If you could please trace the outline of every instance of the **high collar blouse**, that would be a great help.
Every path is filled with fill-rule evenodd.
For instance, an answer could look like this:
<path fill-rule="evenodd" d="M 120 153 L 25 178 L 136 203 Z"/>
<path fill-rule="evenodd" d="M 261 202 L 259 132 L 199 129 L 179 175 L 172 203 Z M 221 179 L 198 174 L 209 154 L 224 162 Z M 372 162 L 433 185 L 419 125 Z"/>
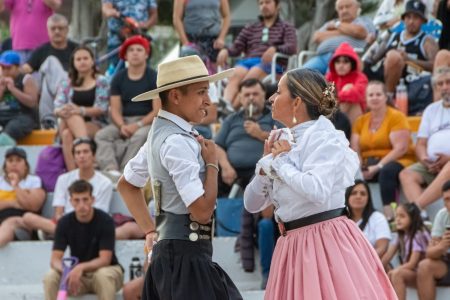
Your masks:
<path fill-rule="evenodd" d="M 261 159 L 257 164 L 256 175 L 245 190 L 244 199 L 245 206 L 248 211 L 253 213 L 261 211 L 272 203 L 275 207 L 276 220 L 286 222 L 329 210 L 344 207 L 345 201 L 344 197 L 346 188 L 354 184 L 355 175 L 359 167 L 359 159 L 356 153 L 350 149 L 348 141 L 343 132 L 336 130 L 331 122 L 322 115 L 318 120 L 302 123 L 290 129 L 294 139 L 291 150 L 272 159 L 271 154 Z M 259 175 L 264 161 L 270 160 L 271 176 Z"/>

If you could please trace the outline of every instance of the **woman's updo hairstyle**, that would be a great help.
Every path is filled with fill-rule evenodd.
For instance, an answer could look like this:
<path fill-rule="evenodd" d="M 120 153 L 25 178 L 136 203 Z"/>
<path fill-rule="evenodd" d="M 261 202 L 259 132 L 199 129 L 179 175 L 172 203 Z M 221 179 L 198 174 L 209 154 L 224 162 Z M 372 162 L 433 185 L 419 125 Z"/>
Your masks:
<path fill-rule="evenodd" d="M 292 98 L 300 97 L 306 105 L 307 112 L 310 118 L 314 120 L 319 118 L 322 115 L 329 118 L 336 112 L 338 103 L 336 98 L 334 84 L 328 83 L 320 72 L 310 69 L 295 69 L 286 73 L 287 82 L 287 86 Z"/>

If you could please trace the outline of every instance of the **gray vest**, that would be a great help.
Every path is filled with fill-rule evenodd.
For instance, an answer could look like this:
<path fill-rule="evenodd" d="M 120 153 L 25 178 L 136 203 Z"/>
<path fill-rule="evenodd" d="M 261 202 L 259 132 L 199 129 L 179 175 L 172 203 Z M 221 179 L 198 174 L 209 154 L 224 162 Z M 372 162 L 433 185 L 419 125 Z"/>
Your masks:
<path fill-rule="evenodd" d="M 195 140 L 195 137 L 190 134 L 171 121 L 160 117 L 156 117 L 153 122 L 149 135 L 149 139 L 150 143 L 148 145 L 150 148 L 147 155 L 148 155 L 147 160 L 149 163 L 149 172 L 152 182 L 158 180 L 161 184 L 161 210 L 167 212 L 178 214 L 189 214 L 188 209 L 182 200 L 168 171 L 162 164 L 160 157 L 160 149 L 165 140 L 171 135 L 176 134 L 180 134 Z M 201 156 L 200 147 L 197 156 L 197 158 L 200 165 L 200 170 L 199 178 L 203 181 L 205 174 L 204 160 Z"/>

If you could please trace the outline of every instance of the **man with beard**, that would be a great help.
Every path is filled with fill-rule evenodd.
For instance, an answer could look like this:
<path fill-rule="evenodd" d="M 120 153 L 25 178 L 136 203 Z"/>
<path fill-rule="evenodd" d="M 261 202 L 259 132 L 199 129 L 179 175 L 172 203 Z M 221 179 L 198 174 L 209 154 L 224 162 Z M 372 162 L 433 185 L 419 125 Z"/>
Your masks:
<path fill-rule="evenodd" d="M 224 99 L 235 107 L 239 107 L 239 102 L 236 98 L 239 85 L 242 80 L 253 78 L 262 79 L 271 72 L 271 64 L 273 55 L 277 52 L 289 55 L 297 54 L 297 41 L 295 28 L 292 24 L 282 21 L 279 17 L 279 0 L 258 0 L 260 13 L 258 22 L 248 25 L 239 33 L 232 46 L 223 48 L 219 53 L 217 57 L 217 63 L 220 67 L 225 65 L 228 56 L 236 57 L 244 53 L 244 58 L 238 61 L 236 65 L 236 70 L 234 74 L 230 79 L 224 92 Z M 277 73 L 282 73 L 283 71 L 281 66 L 277 66 Z"/>

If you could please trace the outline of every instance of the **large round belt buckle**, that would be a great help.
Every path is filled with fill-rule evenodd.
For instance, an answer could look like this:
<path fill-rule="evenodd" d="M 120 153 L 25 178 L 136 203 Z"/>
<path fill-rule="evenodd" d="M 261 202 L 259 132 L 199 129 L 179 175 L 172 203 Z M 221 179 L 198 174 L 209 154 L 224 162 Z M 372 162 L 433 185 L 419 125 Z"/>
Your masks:
<path fill-rule="evenodd" d="M 199 224 L 196 222 L 191 222 L 189 226 L 192 231 L 197 231 L 199 228 Z"/>
<path fill-rule="evenodd" d="M 190 241 L 194 241 L 194 242 L 198 240 L 199 239 L 199 235 L 196 233 L 190 233 L 189 235 L 189 239 Z"/>

